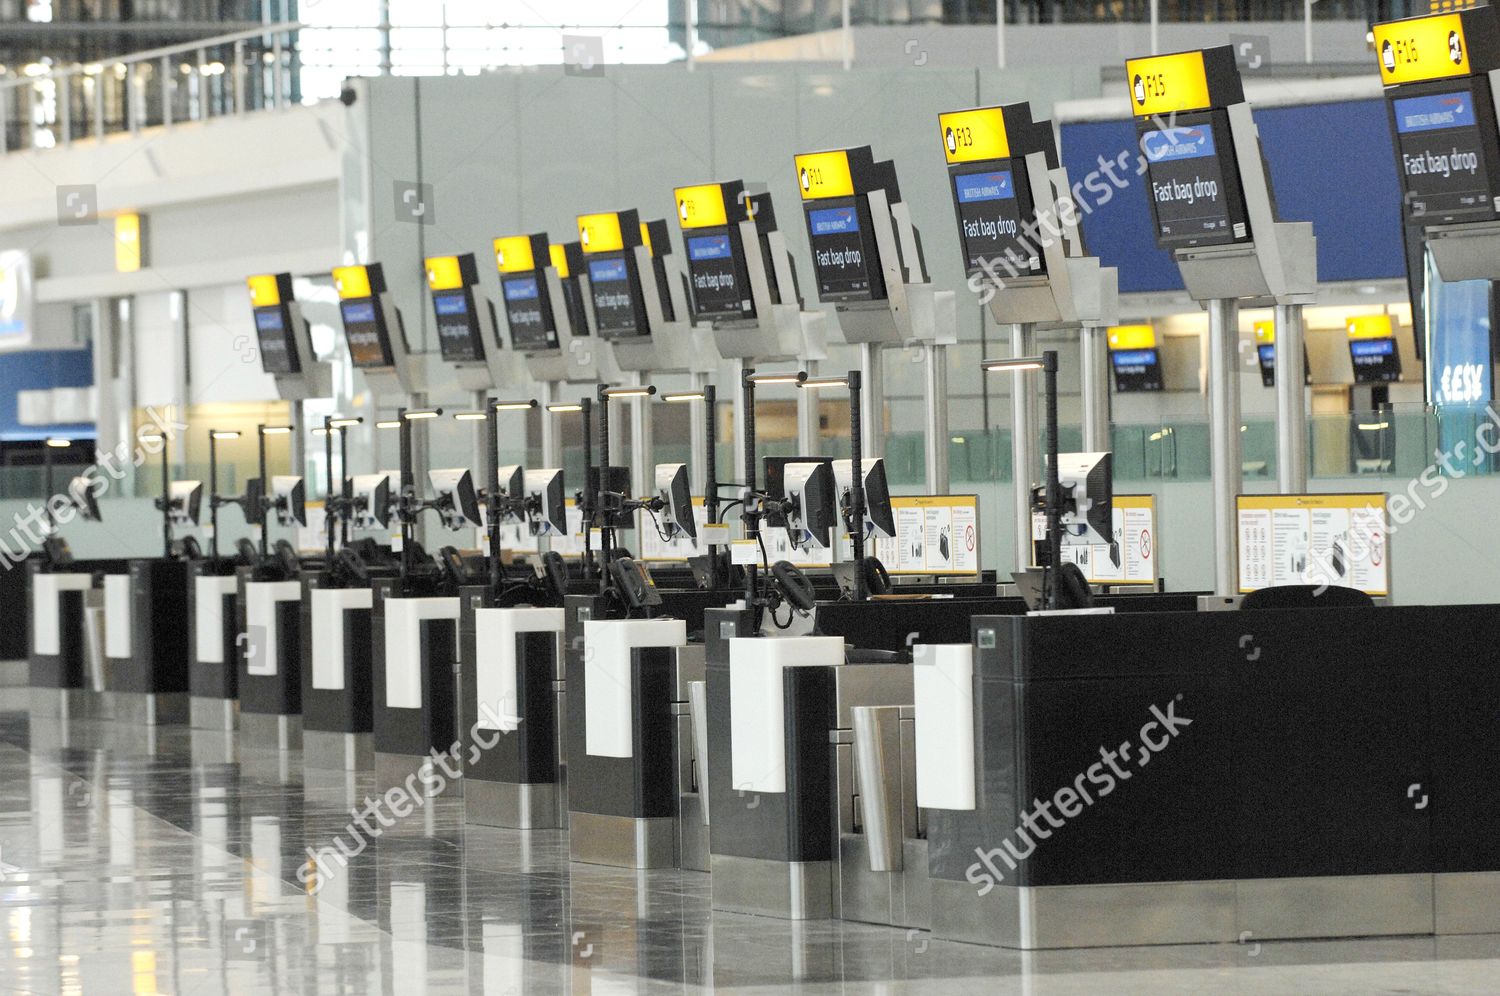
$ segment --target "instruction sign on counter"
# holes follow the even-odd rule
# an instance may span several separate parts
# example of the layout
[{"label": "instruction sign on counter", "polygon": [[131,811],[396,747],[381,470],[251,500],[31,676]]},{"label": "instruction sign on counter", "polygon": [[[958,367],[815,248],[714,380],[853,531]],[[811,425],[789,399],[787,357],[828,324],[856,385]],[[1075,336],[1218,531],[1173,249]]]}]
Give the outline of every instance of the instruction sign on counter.
[{"label": "instruction sign on counter", "polygon": [[[1063,562],[1077,564],[1089,583],[1111,585],[1155,585],[1160,575],[1158,567],[1158,536],[1154,495],[1114,495],[1112,503],[1112,526],[1113,544],[1065,544],[1061,550]],[[1046,513],[1034,513],[1033,518],[1033,541],[1044,542],[1046,538]]]},{"label": "instruction sign on counter", "polygon": [[878,538],[874,544],[874,553],[892,574],[976,574],[980,573],[978,503],[977,495],[941,495],[937,496],[892,496],[891,501],[896,531],[895,539]]},{"label": "instruction sign on counter", "polygon": [[1385,493],[1358,493],[1354,494],[1247,495],[1237,497],[1239,591],[1243,593],[1278,585],[1307,584],[1356,588],[1376,597],[1390,594],[1389,536]]}]

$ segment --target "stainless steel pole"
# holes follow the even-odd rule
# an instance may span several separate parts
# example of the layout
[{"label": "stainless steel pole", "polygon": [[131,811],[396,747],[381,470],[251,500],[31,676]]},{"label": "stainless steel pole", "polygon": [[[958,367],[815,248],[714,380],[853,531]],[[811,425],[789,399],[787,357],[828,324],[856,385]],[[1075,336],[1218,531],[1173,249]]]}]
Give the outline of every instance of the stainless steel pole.
[{"label": "stainless steel pole", "polygon": [[925,448],[925,474],[926,494],[937,495],[948,493],[950,488],[949,435],[946,345],[930,344],[925,347]]},{"label": "stainless steel pole", "polygon": [[1106,329],[1096,327],[1086,327],[1081,330],[1081,379],[1083,418],[1083,447],[1086,452],[1104,452],[1112,449],[1109,412],[1110,396]]},{"label": "stainless steel pole", "polygon": [[[1017,371],[1012,374],[1012,458],[1016,570],[1024,570],[1032,566],[1032,532],[1031,489],[1036,476],[1035,388],[1034,375],[1028,371]],[[1011,355],[1015,358],[1034,354],[1035,338],[1033,326],[1029,324],[1013,324],[1011,328]]]},{"label": "stainless steel pole", "polygon": [[1237,301],[1233,299],[1216,299],[1208,302],[1210,368],[1209,381],[1211,470],[1214,510],[1215,594],[1231,596],[1237,589],[1237,543],[1236,498],[1242,488],[1241,415],[1238,356]]},{"label": "stainless steel pole", "polygon": [[880,345],[873,343],[863,343],[861,347],[861,359],[863,390],[861,425],[864,457],[871,460],[884,456],[884,424],[885,398],[883,368],[883,353]]},{"label": "stainless steel pole", "polygon": [[1306,414],[1303,361],[1305,340],[1303,305],[1276,305],[1274,309],[1277,448],[1277,473],[1279,491],[1284,494],[1304,493],[1307,489]]}]

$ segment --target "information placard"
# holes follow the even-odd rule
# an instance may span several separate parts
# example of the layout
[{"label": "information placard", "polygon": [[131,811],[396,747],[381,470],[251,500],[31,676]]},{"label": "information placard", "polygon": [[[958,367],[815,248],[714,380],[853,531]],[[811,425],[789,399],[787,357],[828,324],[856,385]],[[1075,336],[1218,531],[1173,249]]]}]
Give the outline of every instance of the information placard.
[{"label": "information placard", "polygon": [[[1154,495],[1114,495],[1112,505],[1112,526],[1113,544],[1065,544],[1062,548],[1062,562],[1078,564],[1089,583],[1108,585],[1155,585],[1161,575],[1158,566],[1158,536]],[[1033,542],[1044,542],[1046,538],[1046,515],[1040,512],[1033,515]]]},{"label": "information placard", "polygon": [[1352,587],[1377,597],[1390,594],[1389,543],[1385,493],[1357,493],[1353,494],[1243,495],[1237,498],[1239,590],[1243,593],[1271,586],[1305,584]]},{"label": "information placard", "polygon": [[891,501],[897,535],[894,539],[876,538],[873,551],[892,575],[951,574],[978,575],[980,571],[978,495],[938,495],[934,496],[892,496]]}]

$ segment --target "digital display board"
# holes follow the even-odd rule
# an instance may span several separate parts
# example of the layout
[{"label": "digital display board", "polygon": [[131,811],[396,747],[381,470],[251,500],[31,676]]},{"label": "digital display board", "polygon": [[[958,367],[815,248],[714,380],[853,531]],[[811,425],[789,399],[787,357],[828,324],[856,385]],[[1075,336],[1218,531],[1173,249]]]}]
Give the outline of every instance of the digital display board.
[{"label": "digital display board", "polygon": [[387,330],[374,298],[358,298],[340,301],[340,309],[352,362],[358,368],[371,368],[393,366],[394,360]]},{"label": "digital display board", "polygon": [[843,202],[821,202],[816,206],[809,206],[806,211],[812,257],[820,299],[824,301],[871,300],[875,298],[870,270],[871,254],[863,237],[860,213],[851,199]]},{"label": "digital display board", "polygon": [[1122,393],[1162,391],[1163,384],[1159,352],[1156,348],[1112,351],[1110,356],[1115,378],[1116,391]]},{"label": "digital display board", "polygon": [[283,305],[253,308],[262,367],[265,372],[273,374],[295,374],[300,368],[293,338],[288,323],[288,316]]},{"label": "digital display board", "polygon": [[588,265],[590,286],[597,328],[602,337],[622,337],[647,334],[639,300],[639,287],[623,255],[589,259]]},{"label": "digital display board", "polygon": [[[1425,261],[1424,312],[1424,330],[1426,389],[1428,403],[1439,408],[1481,406],[1493,399],[1493,341],[1494,319],[1493,285],[1486,280],[1443,281],[1429,253]],[[1440,420],[1438,446],[1446,452],[1452,449],[1458,437],[1448,438],[1448,431],[1472,434],[1472,427],[1462,430],[1463,420]]]},{"label": "digital display board", "polygon": [[1495,217],[1495,165],[1486,158],[1485,149],[1493,146],[1494,110],[1481,91],[1466,85],[1447,84],[1434,91],[1390,101],[1396,138],[1398,171],[1403,187],[1405,217],[1420,224],[1439,224],[1486,219]]},{"label": "digital display board", "polygon": [[754,308],[747,279],[740,261],[736,256],[729,231],[725,229],[708,229],[685,234],[689,275],[695,315],[701,319],[753,317]]},{"label": "digital display board", "polygon": [[440,349],[444,361],[456,363],[481,361],[485,357],[477,319],[473,312],[467,289],[433,291],[433,298]]},{"label": "digital display board", "polygon": [[504,277],[501,281],[504,306],[511,334],[513,347],[519,350],[549,349],[559,347],[559,342],[549,304],[542,292],[540,278],[533,273],[527,275]]},{"label": "digital display board", "polygon": [[1143,130],[1140,145],[1146,158],[1150,200],[1156,225],[1158,243],[1164,248],[1182,248],[1223,244],[1247,240],[1250,236],[1230,143],[1216,141],[1215,114],[1180,115],[1174,127]]},{"label": "digital display board", "polygon": [[1400,356],[1394,339],[1386,338],[1370,339],[1350,339],[1349,346],[1355,382],[1359,384],[1386,383],[1399,380],[1401,373]]},{"label": "digital display board", "polygon": [[1264,387],[1275,387],[1275,343],[1262,343],[1257,345],[1257,358],[1262,381]]},{"label": "digital display board", "polygon": [[953,192],[967,272],[985,269],[985,264],[1012,268],[1015,275],[1041,273],[1043,269],[1038,246],[1025,239],[1022,226],[1023,210],[1016,183],[1023,174],[1008,168],[952,174]]}]

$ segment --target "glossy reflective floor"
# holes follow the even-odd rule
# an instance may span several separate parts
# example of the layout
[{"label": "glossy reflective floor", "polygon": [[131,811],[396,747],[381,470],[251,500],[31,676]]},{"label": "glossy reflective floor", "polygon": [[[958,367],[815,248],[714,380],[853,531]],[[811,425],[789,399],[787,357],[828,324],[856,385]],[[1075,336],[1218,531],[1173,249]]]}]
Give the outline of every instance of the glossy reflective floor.
[{"label": "glossy reflective floor", "polygon": [[933,941],[926,934],[839,922],[796,923],[711,912],[706,874],[671,872],[635,873],[568,863],[560,832],[517,833],[464,827],[459,799],[441,798],[391,826],[310,891],[306,852],[348,837],[349,805],[374,791],[372,775],[304,773],[301,754],[241,749],[232,737],[173,726],[154,730],[101,721],[64,722],[30,715],[26,689],[0,688],[0,992],[165,993],[645,993],[714,990],[823,993],[1493,993],[1500,990],[1500,936],[1021,953]]}]

